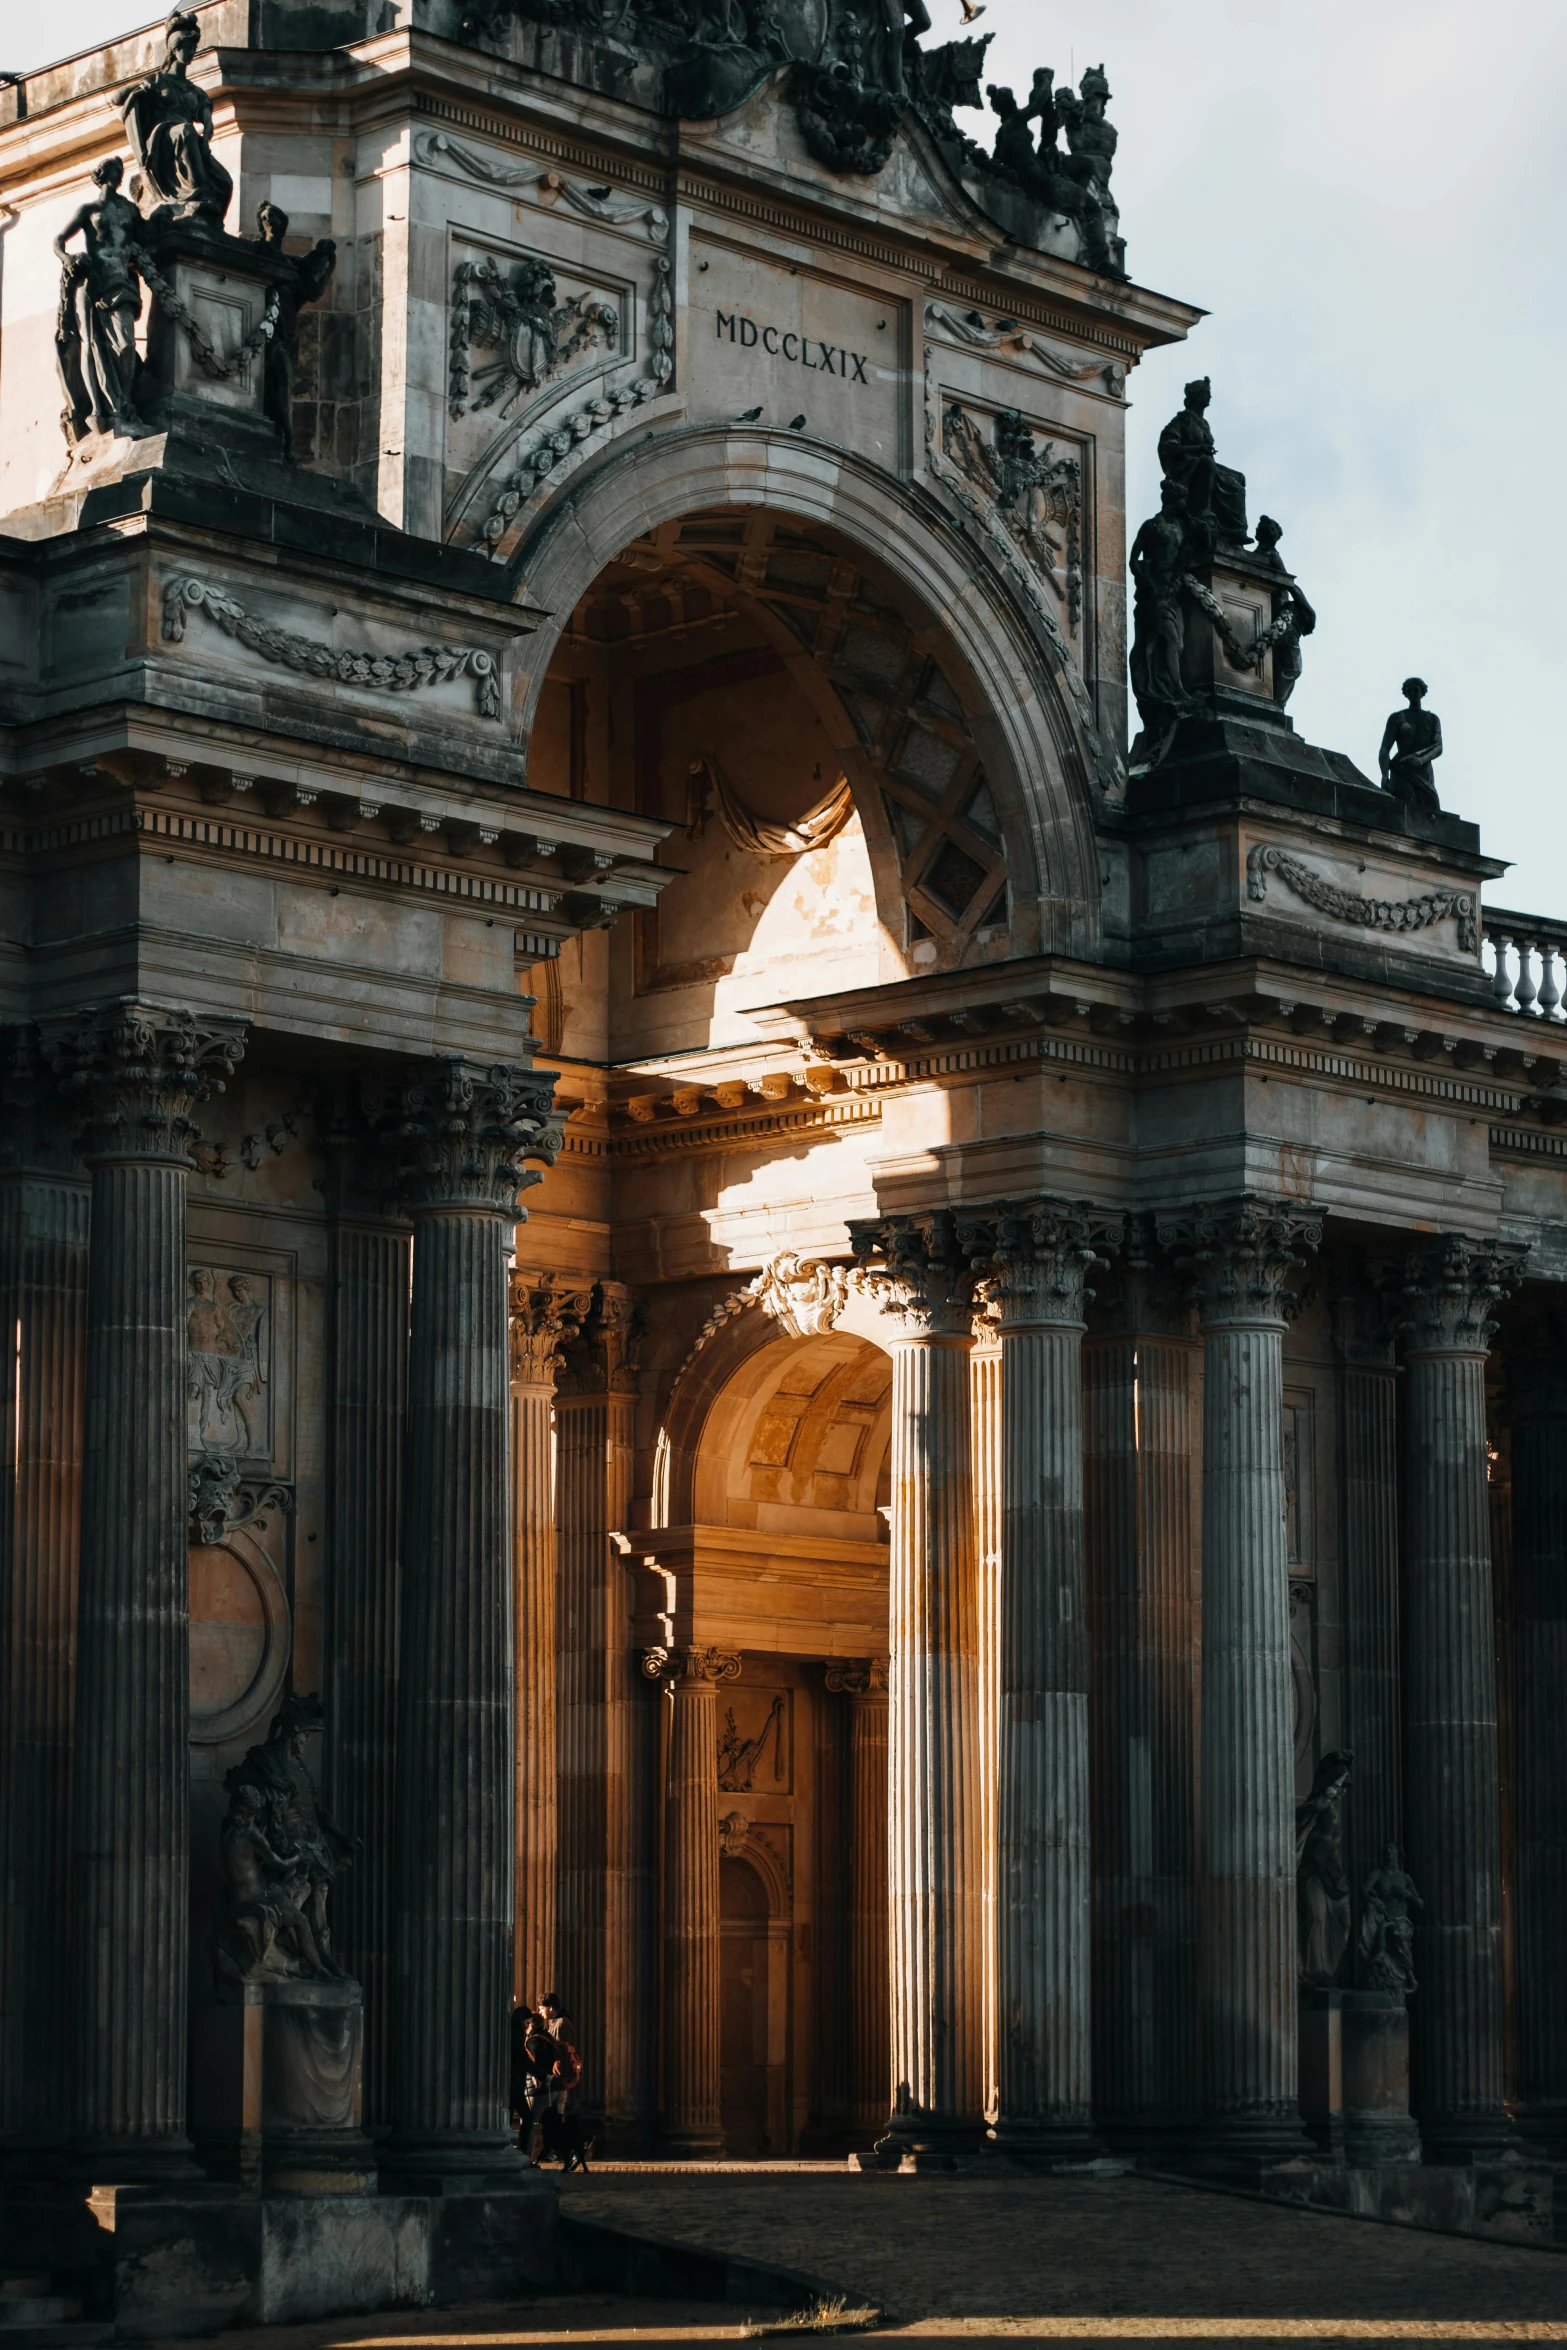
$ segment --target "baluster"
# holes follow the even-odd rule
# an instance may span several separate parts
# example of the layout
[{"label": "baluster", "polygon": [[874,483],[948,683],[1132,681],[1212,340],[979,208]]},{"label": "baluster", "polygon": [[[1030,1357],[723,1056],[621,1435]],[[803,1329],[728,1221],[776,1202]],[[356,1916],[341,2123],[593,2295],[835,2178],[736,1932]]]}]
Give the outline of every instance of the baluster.
[{"label": "baluster", "polygon": [[1534,1011],[1538,992],[1533,975],[1532,964],[1534,942],[1529,936],[1520,936],[1517,942],[1518,960],[1518,973],[1514,991],[1518,1010],[1526,1014]]},{"label": "baluster", "polygon": [[1512,1009],[1513,981],[1508,962],[1508,951],[1512,943],[1509,935],[1498,931],[1493,931],[1489,934],[1495,957],[1494,971],[1492,977],[1493,991],[1500,1007]]},{"label": "baluster", "polygon": [[1538,997],[1539,1014],[1542,1018],[1554,1020],[1560,1017],[1559,1007],[1562,1001],[1562,989],[1557,972],[1558,942],[1545,937],[1541,942],[1541,974]]}]

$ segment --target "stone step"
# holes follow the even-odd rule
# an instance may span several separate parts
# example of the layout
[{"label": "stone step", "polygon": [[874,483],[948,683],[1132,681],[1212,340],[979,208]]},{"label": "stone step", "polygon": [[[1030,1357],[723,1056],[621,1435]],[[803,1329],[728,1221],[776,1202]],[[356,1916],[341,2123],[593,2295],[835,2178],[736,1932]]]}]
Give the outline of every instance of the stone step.
[{"label": "stone step", "polygon": [[69,2321],[34,2323],[14,2323],[0,2318],[0,2339],[8,2350],[96,2350],[96,2346],[111,2341],[114,2329],[112,2323],[104,2321]]}]

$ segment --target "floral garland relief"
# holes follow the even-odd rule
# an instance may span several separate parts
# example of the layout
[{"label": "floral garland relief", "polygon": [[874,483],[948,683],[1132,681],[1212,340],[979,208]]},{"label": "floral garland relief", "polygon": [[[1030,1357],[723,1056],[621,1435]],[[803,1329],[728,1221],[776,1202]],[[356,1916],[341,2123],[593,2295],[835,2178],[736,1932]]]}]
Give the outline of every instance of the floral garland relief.
[{"label": "floral garland relief", "polygon": [[257,619],[224,592],[192,576],[178,576],[165,584],[161,635],[166,642],[184,642],[188,613],[201,609],[225,633],[261,657],[308,675],[376,691],[402,693],[468,676],[474,679],[479,716],[491,720],[500,716],[500,682],[495,656],[478,647],[423,647],[393,655],[339,649]]},{"label": "floral garland relief", "polygon": [[1459,951],[1467,954],[1478,953],[1479,939],[1473,891],[1440,891],[1398,901],[1359,898],[1273,844],[1258,843],[1249,850],[1247,862],[1248,894],[1255,902],[1266,898],[1268,873],[1275,873],[1305,902],[1336,919],[1361,927],[1394,932],[1409,932],[1428,927],[1450,916],[1457,918]]}]

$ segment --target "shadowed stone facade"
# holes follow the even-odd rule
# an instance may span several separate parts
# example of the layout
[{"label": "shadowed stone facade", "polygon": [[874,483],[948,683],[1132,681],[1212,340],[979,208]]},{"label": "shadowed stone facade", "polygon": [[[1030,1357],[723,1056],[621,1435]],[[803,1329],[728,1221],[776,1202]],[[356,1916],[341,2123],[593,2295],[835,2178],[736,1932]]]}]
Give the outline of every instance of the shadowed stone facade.
[{"label": "shadowed stone facade", "polygon": [[[1562,948],[1567,932],[1481,903],[1504,869],[1437,802],[1431,713],[1405,711],[1383,786],[1284,711],[1303,659],[1333,658],[1333,617],[1308,603],[1218,455],[1205,378],[1161,436],[1161,512],[1129,517],[1123,495],[1128,372],[1200,314],[1127,276],[1105,69],[996,96],[988,151],[953,114],[979,103],[983,42],[931,43],[918,5],[619,18],[427,0],[386,26],[355,0],[224,0],[0,91],[0,1293],[15,1349],[0,1458],[0,2153],[6,2237],[87,2276],[110,2258],[81,2205],[118,2210],[122,2323],[151,2331],[506,2289],[549,2269],[549,2198],[514,2149],[507,2113],[507,2010],[557,1986],[586,2059],[582,2104],[607,2151],[1091,2160],[1106,2149],[1252,2177],[1312,2150],[1472,2169],[1565,2148],[1567,2047],[1551,1984],[1567,1781],[1552,1730],[1563,1570],[1560,1284],[1567,1280]],[[225,1784],[289,1696],[320,1692],[330,1816],[357,1842],[333,1889],[333,1949],[358,1988],[353,2193],[290,2171],[309,2257],[285,2291],[273,2263],[268,2131],[328,2126],[285,2097],[244,2106],[229,2057],[245,2030],[305,2046],[313,1992],[283,2026],[213,1976]],[[1297,1810],[1323,1756],[1354,1755],[1342,1827],[1351,1936],[1334,1981],[1302,2001]],[[161,2210],[245,2271],[226,2301],[204,2273],[146,2297]],[[1398,1919],[1362,1889],[1396,1845],[1419,1902],[1406,2044]],[[1447,753],[1443,792],[1478,804],[1484,776]]]}]

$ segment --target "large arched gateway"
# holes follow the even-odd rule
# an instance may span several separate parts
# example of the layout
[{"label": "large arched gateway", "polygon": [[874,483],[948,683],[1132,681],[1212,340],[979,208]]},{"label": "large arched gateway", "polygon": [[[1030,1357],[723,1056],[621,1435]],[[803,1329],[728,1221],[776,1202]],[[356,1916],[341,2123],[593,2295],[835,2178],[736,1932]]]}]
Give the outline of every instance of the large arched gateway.
[{"label": "large arched gateway", "polygon": [[[1285,710],[1300,663],[1332,648],[1209,428],[1206,381],[1163,430],[1160,516],[1124,512],[1127,375],[1200,315],[1127,275],[1104,70],[994,98],[995,145],[976,142],[984,41],[931,39],[918,4],[555,0],[219,0],[0,91],[0,1324],[11,1335],[0,1462],[0,2252],[95,2274],[128,2332],[177,2332],[159,2246],[190,2246],[208,2321],[515,2285],[548,2269],[552,2213],[510,2125],[509,2010],[558,1990],[583,2046],[579,2107],[607,2153],[1077,2162],[1106,2149],[1254,2183],[1308,2157],[1365,2173],[1354,2208],[1449,2209],[1410,2166],[1567,2150],[1560,1737],[1563,1180],[1558,932],[1479,903],[1499,868],[1437,799],[1420,693],[1391,729],[1384,783],[1298,736]],[[267,2284],[277,2197],[322,2247],[350,2192],[359,2250]]]}]

